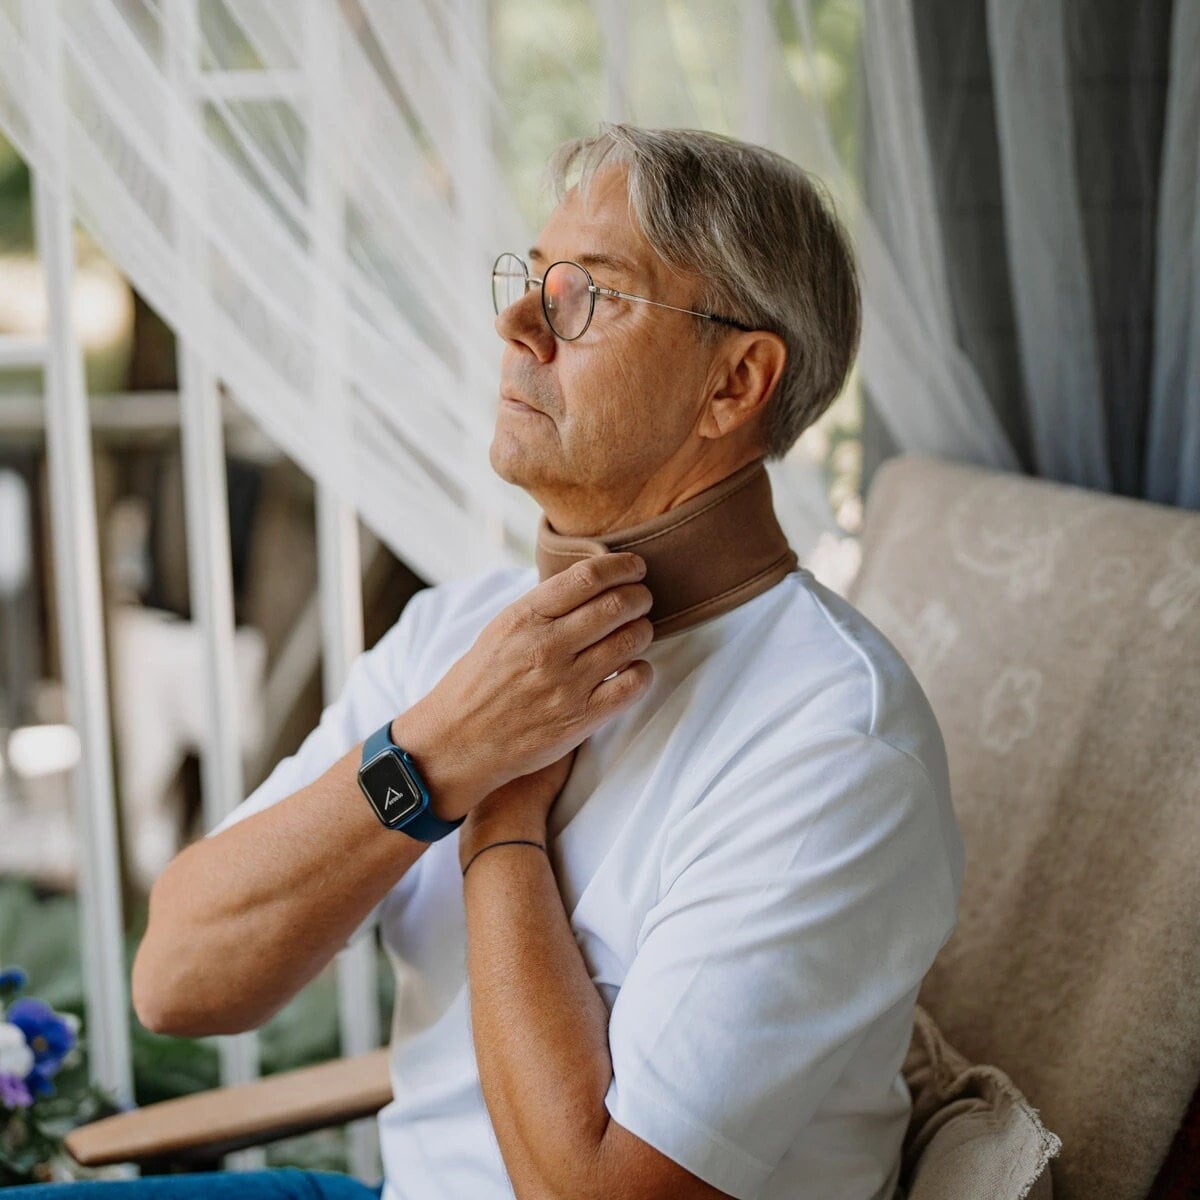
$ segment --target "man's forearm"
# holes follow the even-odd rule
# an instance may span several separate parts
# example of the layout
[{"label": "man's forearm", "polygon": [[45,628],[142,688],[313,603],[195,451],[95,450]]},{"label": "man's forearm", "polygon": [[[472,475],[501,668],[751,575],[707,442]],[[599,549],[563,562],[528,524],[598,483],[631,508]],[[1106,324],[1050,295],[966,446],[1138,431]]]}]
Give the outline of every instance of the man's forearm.
[{"label": "man's forearm", "polygon": [[[357,784],[361,742],[306,787],[217,835],[192,844],[169,865],[151,891],[149,924],[133,967],[133,998],[140,1020],[153,1030],[191,1036],[242,1031],[260,1025],[321,970],[370,912],[421,855],[428,844],[380,825]],[[413,754],[437,799],[439,816],[459,815],[477,801],[485,785],[475,785],[459,764],[439,753],[435,728],[415,707],[393,721],[393,737]]]},{"label": "man's forearm", "polygon": [[[592,981],[574,937],[546,854],[533,846],[515,845],[492,848],[479,855],[464,878],[472,1023],[481,1086],[509,1174],[520,1200],[565,1196],[585,1200],[595,1192],[600,1152],[609,1120],[603,1101],[613,1074],[607,1036],[608,1010]],[[526,837],[546,843],[545,827],[506,831],[504,837]]]}]

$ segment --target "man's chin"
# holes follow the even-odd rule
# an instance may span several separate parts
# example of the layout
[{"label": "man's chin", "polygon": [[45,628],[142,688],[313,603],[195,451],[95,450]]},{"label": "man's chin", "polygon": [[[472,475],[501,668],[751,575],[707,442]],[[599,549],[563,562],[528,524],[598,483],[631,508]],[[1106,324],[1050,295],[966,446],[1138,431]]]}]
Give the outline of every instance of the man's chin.
[{"label": "man's chin", "polygon": [[509,483],[527,490],[533,485],[545,479],[550,467],[543,455],[534,453],[518,438],[509,432],[497,429],[489,448],[489,460],[493,470],[499,477]]}]

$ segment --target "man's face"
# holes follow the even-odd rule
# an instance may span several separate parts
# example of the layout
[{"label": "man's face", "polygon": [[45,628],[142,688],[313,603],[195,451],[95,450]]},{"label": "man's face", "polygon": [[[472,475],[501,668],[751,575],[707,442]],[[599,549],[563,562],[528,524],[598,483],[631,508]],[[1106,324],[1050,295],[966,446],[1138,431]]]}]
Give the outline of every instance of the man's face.
[{"label": "man's face", "polygon": [[[489,461],[501,477],[524,488],[544,505],[557,501],[581,513],[591,504],[599,531],[617,521],[645,484],[686,445],[701,415],[710,354],[699,342],[696,317],[639,302],[596,296],[593,320],[579,339],[562,342],[548,329],[538,286],[496,316],[495,327],[506,343],[502,361],[499,405]],[[556,260],[569,259],[585,265],[597,284],[687,308],[696,308],[698,281],[672,271],[649,245],[628,209],[624,167],[608,166],[595,174],[587,205],[573,188],[551,215],[527,258],[531,275],[537,278]],[[527,402],[532,408],[512,404],[508,398]]]}]

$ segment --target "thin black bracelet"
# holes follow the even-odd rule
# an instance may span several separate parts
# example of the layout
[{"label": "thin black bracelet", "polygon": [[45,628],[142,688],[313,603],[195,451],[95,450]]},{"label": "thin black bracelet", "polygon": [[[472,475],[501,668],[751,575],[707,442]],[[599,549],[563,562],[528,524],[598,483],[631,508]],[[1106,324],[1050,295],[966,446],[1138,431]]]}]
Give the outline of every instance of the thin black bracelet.
[{"label": "thin black bracelet", "polygon": [[481,848],[475,853],[462,870],[462,875],[465,879],[466,872],[478,856],[488,849],[501,845],[514,844],[523,844],[535,846],[547,852],[546,846],[541,843],[524,839],[514,839],[512,840],[495,842]]}]

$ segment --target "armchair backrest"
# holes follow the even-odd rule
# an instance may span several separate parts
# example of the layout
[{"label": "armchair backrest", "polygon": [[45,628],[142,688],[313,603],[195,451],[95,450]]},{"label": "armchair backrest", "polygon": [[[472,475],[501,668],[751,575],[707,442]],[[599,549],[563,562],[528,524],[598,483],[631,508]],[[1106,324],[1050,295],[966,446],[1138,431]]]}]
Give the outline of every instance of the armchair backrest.
[{"label": "armchair backrest", "polygon": [[902,652],[929,697],[946,741],[954,804],[967,849],[959,924],[923,984],[920,999],[953,1044],[973,1061],[998,1065],[1010,1075],[1064,1144],[1053,1168],[1056,1195],[1071,1200],[1145,1197],[1200,1077],[1200,514],[927,456],[904,455],[886,461],[874,476],[865,511],[862,564],[848,597]]}]

